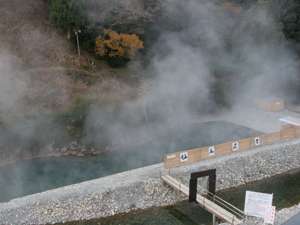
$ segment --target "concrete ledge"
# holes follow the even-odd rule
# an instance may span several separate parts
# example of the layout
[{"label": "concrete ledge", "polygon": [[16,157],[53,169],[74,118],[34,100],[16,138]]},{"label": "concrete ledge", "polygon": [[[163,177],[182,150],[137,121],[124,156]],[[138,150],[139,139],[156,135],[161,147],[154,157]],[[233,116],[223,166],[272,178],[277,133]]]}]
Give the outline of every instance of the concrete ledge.
[{"label": "concrete ledge", "polygon": [[262,179],[300,167],[300,140],[261,147],[254,150],[238,153],[220,158],[213,159],[200,162],[191,166],[177,168],[170,171],[164,171],[162,164],[159,164],[122,173],[61,188],[13,200],[7,203],[0,204],[0,218],[1,224],[14,224],[18,225],[25,224],[43,224],[97,218],[115,215],[115,214],[128,212],[132,210],[150,208],[148,207],[171,205],[186,198],[168,187],[161,182],[160,177],[161,173],[169,172],[187,184],[190,172],[213,168],[217,168],[217,185],[218,189],[222,189],[237,186],[249,182]]}]

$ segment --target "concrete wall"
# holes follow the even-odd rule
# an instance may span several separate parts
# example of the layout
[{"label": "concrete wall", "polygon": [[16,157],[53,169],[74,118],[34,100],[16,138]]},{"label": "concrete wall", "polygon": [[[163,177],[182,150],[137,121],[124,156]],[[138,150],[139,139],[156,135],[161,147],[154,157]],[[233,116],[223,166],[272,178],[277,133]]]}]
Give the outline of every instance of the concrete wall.
[{"label": "concrete wall", "polygon": [[[143,209],[155,206],[161,206],[173,204],[186,198],[175,192],[161,182],[160,177],[161,173],[165,173],[162,163],[152,166],[86,182],[18,199],[6,203],[0,204],[0,218],[1,224],[14,224],[18,225],[25,224],[42,224],[67,221],[104,217],[139,209]],[[296,141],[261,147],[252,151],[248,151],[200,162],[191,166],[179,167],[168,171],[174,176],[186,183],[190,172],[213,168],[217,168],[217,188],[222,189],[231,187],[272,176],[281,173],[300,167],[300,139]]]},{"label": "concrete wall", "polygon": [[[276,142],[291,140],[300,138],[300,127],[289,125],[282,126],[280,132],[275,132],[267,134],[259,135],[239,140],[236,140],[229,142],[212,146],[214,149],[214,154],[209,154],[210,146],[194,149],[173,153],[167,155],[164,160],[164,164],[165,168],[173,168],[179,166],[191,164],[197,162],[211,158],[218,157],[230,154],[234,154],[238,151],[246,151],[253,150],[257,147],[264,145],[268,145],[278,143]],[[186,154],[186,159],[184,160],[181,159],[181,154]],[[238,150],[233,148],[234,144],[238,144],[237,145]],[[256,143],[256,139],[258,139],[258,143]]]}]

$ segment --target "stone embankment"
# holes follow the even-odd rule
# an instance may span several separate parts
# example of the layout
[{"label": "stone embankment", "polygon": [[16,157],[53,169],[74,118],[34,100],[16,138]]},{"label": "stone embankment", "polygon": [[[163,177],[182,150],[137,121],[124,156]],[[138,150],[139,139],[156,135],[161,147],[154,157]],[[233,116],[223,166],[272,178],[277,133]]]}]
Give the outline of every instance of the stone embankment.
[{"label": "stone embankment", "polygon": [[110,150],[108,149],[97,149],[93,147],[87,147],[75,141],[72,142],[62,147],[59,147],[47,146],[38,152],[36,152],[33,154],[28,151],[28,152],[24,151],[21,155],[16,154],[16,155],[12,154],[12,155],[7,156],[7,158],[3,157],[4,156],[0,157],[0,167],[3,166],[16,163],[17,161],[21,161],[39,159],[43,158],[60,157],[66,156],[79,157],[95,156],[106,153]]},{"label": "stone embankment", "polygon": [[95,156],[103,153],[106,151],[101,150],[91,147],[85,147],[85,146],[78,143],[79,142],[73,141],[75,142],[72,142],[68,145],[64,147],[58,148],[54,148],[52,149],[53,155],[62,156],[73,156],[80,157],[91,156]]},{"label": "stone embankment", "polygon": [[269,177],[295,169],[300,168],[300,140],[288,142],[269,146],[265,146],[252,150],[200,162],[191,166],[177,168],[170,171],[165,171],[162,164],[155,165],[106,177],[37,194],[13,200],[9,202],[0,204],[0,218],[1,224],[14,224],[18,225],[39,224],[47,224],[78,220],[98,218],[110,216],[120,213],[125,213],[134,210],[152,207],[170,205],[186,198],[170,188],[161,181],[160,176],[164,173],[169,172],[178,179],[187,184],[190,172],[214,168],[217,168],[217,189],[221,189],[233,187],[257,180],[263,179]]}]

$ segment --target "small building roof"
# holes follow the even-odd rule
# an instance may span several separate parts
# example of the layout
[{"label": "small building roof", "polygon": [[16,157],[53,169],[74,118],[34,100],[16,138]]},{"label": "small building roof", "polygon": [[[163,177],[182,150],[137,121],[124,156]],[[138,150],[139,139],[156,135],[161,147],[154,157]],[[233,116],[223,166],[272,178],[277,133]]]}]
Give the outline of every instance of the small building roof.
[{"label": "small building roof", "polygon": [[280,118],[279,121],[284,123],[296,126],[300,126],[300,118],[288,116],[289,117]]}]

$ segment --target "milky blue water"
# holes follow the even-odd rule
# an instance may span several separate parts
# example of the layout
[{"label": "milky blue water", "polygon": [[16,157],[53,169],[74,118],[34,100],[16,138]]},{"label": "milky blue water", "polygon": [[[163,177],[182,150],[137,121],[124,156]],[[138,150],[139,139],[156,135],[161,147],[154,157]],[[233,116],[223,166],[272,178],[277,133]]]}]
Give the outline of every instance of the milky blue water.
[{"label": "milky blue water", "polygon": [[247,128],[224,122],[210,122],[206,123],[193,124],[162,135],[155,140],[149,141],[130,148],[120,148],[113,152],[95,157],[86,157],[82,158],[72,157],[50,158],[25,161],[21,161],[11,165],[0,167],[0,201],[7,201],[14,198],[47,190],[92,179],[101,177],[124,171],[149,165],[161,162],[163,156],[167,153],[197,147],[209,145],[251,136],[255,131]]}]

